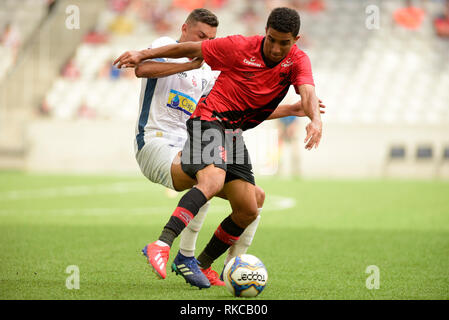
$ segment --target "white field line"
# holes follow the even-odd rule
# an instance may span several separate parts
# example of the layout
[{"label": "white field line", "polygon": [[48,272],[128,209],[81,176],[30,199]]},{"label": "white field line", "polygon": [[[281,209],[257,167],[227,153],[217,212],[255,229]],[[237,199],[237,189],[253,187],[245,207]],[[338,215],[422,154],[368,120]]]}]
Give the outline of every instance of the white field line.
[{"label": "white field line", "polygon": [[[172,206],[155,206],[126,208],[108,208],[104,207],[92,208],[72,208],[50,209],[0,209],[0,216],[11,215],[18,215],[22,214],[27,215],[46,215],[69,216],[97,216],[120,215],[132,215],[136,216],[141,215],[155,215],[159,214],[164,215],[169,215],[174,209],[175,202]],[[279,196],[270,196],[271,200],[266,202],[262,211],[281,211],[289,209],[296,205],[295,199]],[[230,213],[231,211],[230,206],[221,204],[212,203],[209,209],[208,213]]]},{"label": "white field line", "polygon": [[[148,186],[148,182],[117,182],[117,183],[94,185],[69,186],[54,188],[49,188],[30,190],[16,190],[0,192],[0,202],[7,201],[61,197],[86,196],[112,194],[123,194],[137,192],[141,192]],[[169,214],[174,208],[175,202],[172,206],[152,206],[137,208],[108,208],[104,207],[96,208],[81,208],[41,209],[0,209],[0,215],[19,214],[30,214],[35,215],[44,214],[65,215],[69,216],[80,215],[99,216],[120,214],[135,215],[160,214]],[[277,211],[289,209],[296,205],[296,201],[292,198],[274,195],[268,195],[263,210],[266,211]],[[211,212],[230,212],[230,206],[227,204],[212,204],[209,210]]]},{"label": "white field line", "polygon": [[149,183],[143,182],[116,182],[118,183],[91,185],[67,186],[62,187],[22,190],[13,190],[4,192],[0,192],[0,201],[22,200],[27,199],[45,198],[66,197],[106,194],[120,194],[136,192],[142,192],[143,188],[147,187]]}]

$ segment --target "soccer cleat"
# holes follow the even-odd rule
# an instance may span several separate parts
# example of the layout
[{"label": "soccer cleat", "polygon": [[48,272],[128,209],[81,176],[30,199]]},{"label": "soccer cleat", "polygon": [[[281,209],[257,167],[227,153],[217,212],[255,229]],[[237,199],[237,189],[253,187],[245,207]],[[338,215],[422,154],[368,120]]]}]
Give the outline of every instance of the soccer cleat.
[{"label": "soccer cleat", "polygon": [[142,253],[144,254],[153,270],[159,278],[164,279],[166,278],[166,265],[168,261],[170,248],[169,246],[161,246],[156,244],[156,242],[152,242],[154,243],[149,244],[142,249]]},{"label": "soccer cleat", "polygon": [[213,268],[210,267],[206,269],[200,269],[207,278],[212,286],[225,286],[225,283],[221,280],[220,279],[218,273],[211,269]]},{"label": "soccer cleat", "polygon": [[205,288],[209,288],[211,285],[209,281],[205,275],[201,271],[198,265],[198,261],[193,257],[187,257],[178,252],[178,253],[174,260],[172,264],[172,272],[176,272],[176,275],[181,275],[186,281],[188,283],[192,286],[196,286],[200,289]]}]

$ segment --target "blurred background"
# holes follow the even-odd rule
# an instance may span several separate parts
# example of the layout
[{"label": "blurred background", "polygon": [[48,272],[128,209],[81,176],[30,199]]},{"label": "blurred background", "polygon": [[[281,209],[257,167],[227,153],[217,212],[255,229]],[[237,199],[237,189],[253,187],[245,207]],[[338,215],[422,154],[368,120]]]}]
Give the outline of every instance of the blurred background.
[{"label": "blurred background", "polygon": [[[299,11],[302,22],[298,44],[311,58],[317,94],[327,107],[323,120],[323,138],[318,150],[306,151],[304,145],[306,119],[268,121],[245,134],[255,168],[256,174],[328,178],[336,177],[373,178],[391,177],[436,179],[449,179],[449,0],[410,1],[394,0],[161,0],[0,0],[0,169],[32,172],[141,174],[133,151],[134,131],[139,106],[140,80],[135,77],[133,70],[117,70],[111,62],[125,51],[146,49],[155,38],[165,35],[178,39],[182,24],[190,11],[199,7],[207,7],[219,17],[218,36],[264,34],[266,20],[271,9],[281,6],[293,7]],[[284,102],[294,102],[300,97],[290,92]]]}]

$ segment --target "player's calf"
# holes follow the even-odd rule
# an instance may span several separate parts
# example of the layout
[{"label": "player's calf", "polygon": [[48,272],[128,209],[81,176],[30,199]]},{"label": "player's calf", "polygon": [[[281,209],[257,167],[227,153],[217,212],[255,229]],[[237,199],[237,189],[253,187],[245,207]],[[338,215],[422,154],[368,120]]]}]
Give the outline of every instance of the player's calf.
[{"label": "player's calf", "polygon": [[224,219],[217,229],[209,242],[203,252],[199,255],[198,260],[202,269],[208,269],[215,260],[220,256],[232,245],[237,241],[244,230],[232,220],[231,216],[229,216],[225,219]]},{"label": "player's calf", "polygon": [[199,210],[208,200],[204,194],[198,188],[194,187],[183,196],[180,200],[177,207],[170,218],[168,222],[165,226],[159,238],[159,240],[165,243],[171,247],[174,240],[184,229],[197,214]]}]

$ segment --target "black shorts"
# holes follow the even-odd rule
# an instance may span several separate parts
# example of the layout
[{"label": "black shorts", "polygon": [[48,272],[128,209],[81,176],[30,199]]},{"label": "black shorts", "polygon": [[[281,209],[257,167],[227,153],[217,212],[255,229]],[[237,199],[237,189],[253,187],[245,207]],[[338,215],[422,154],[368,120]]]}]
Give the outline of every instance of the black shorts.
[{"label": "black shorts", "polygon": [[206,121],[199,118],[190,119],[186,122],[188,135],[188,138],[182,151],[181,160],[181,166],[183,171],[192,178],[196,180],[196,173],[211,164],[226,171],[225,183],[238,179],[242,179],[254,185],[255,181],[251,163],[248,151],[244,142],[241,130],[237,130],[225,129],[219,121]]}]

